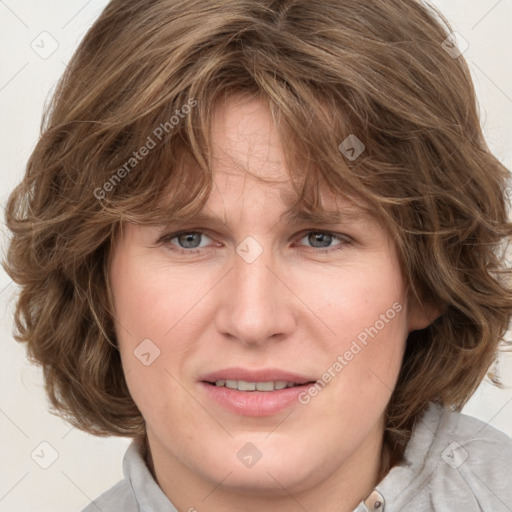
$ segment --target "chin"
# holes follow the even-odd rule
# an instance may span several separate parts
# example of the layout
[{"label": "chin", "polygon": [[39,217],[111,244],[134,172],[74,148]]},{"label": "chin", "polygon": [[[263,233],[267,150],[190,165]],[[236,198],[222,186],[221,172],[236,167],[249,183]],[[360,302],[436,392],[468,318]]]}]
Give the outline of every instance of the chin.
[{"label": "chin", "polygon": [[283,495],[283,488],[290,492],[300,493],[325,478],[324,472],[329,471],[320,459],[316,465],[314,453],[319,451],[310,446],[309,452],[304,450],[305,445],[294,441],[288,447],[276,439],[274,443],[264,442],[262,435],[260,443],[255,439],[253,444],[245,439],[241,441],[233,440],[232,445],[212,454],[208,459],[202,458],[201,467],[196,468],[217,486],[222,480],[222,486],[235,492],[247,494],[256,493],[260,498],[263,492],[270,497]]}]

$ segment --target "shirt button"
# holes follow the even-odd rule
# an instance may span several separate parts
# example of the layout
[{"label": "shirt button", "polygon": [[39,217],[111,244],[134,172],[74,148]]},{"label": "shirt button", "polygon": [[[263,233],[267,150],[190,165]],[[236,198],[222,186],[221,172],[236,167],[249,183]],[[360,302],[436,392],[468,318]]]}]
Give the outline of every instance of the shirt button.
[{"label": "shirt button", "polygon": [[369,512],[384,512],[384,506],[385,502],[383,497],[378,491],[374,490],[368,497],[364,502]]}]

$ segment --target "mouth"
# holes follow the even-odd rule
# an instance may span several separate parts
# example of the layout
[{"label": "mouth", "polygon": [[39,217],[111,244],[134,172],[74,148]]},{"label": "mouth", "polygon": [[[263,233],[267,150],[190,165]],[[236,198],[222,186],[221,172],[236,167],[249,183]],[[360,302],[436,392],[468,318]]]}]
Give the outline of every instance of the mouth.
[{"label": "mouth", "polygon": [[219,379],[213,382],[205,381],[208,384],[218,387],[223,387],[240,391],[247,392],[259,391],[264,392],[271,392],[288,388],[296,387],[305,385],[299,383],[287,381],[264,381],[254,382],[242,380],[237,380]]},{"label": "mouth", "polygon": [[278,413],[298,403],[298,398],[301,393],[307,392],[308,388],[316,383],[316,379],[279,370],[272,369],[253,371],[237,368],[223,370],[206,375],[201,378],[199,383],[205,394],[215,405],[219,405],[233,413],[245,416],[270,416]]}]

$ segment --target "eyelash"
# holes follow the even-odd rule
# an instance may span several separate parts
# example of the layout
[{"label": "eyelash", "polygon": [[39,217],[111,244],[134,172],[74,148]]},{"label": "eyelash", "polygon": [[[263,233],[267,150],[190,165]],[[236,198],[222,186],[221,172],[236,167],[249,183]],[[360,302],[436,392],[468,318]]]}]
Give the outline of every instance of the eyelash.
[{"label": "eyelash", "polygon": [[[158,244],[166,246],[171,251],[181,254],[196,254],[212,248],[188,249],[181,248],[169,242],[174,239],[181,235],[194,233],[208,236],[207,232],[200,230],[184,230],[172,233],[163,236],[158,242]],[[298,240],[302,240],[307,235],[312,233],[317,234],[329,235],[340,242],[342,242],[330,248],[323,249],[319,248],[309,247],[307,248],[319,253],[329,253],[344,248],[344,246],[351,243],[351,239],[346,235],[328,231],[311,230],[303,233]]]}]

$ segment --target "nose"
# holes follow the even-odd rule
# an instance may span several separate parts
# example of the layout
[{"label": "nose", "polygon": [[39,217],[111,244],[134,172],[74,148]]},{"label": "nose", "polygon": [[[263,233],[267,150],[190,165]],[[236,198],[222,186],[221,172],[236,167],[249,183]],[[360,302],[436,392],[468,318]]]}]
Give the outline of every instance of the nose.
[{"label": "nose", "polygon": [[[243,243],[238,247],[232,270],[228,273],[218,291],[221,297],[215,323],[219,333],[249,346],[257,346],[271,340],[283,340],[292,333],[296,326],[297,312],[297,301],[293,292],[293,285],[288,274],[273,256],[271,250],[255,244],[253,240],[248,246],[250,250],[244,252]],[[253,260],[255,250],[262,253]]]}]

